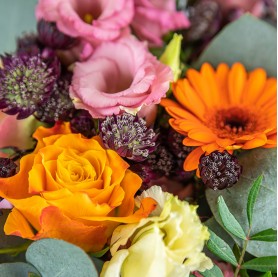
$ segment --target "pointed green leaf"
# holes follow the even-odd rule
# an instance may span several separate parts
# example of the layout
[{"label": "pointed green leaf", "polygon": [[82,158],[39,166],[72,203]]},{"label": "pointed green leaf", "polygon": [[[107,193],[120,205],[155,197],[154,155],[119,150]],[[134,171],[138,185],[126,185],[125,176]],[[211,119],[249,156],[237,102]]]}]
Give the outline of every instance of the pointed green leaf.
[{"label": "pointed green leaf", "polygon": [[268,256],[264,257],[256,258],[244,263],[241,267],[244,269],[255,270],[255,271],[264,272],[270,271],[274,273],[278,272],[277,271],[277,257],[275,256]]},{"label": "pointed green leaf", "polygon": [[208,249],[214,254],[225,261],[230,263],[234,265],[235,266],[237,266],[237,262],[232,250],[227,243],[210,230],[209,229],[210,234],[210,238],[206,244]]},{"label": "pointed green leaf", "polygon": [[250,240],[254,240],[263,241],[273,242],[277,241],[277,230],[271,228],[260,232],[256,234],[251,236],[250,239]]},{"label": "pointed green leaf", "polygon": [[218,266],[214,265],[210,270],[207,270],[203,272],[197,272],[204,277],[224,277],[222,272]]},{"label": "pointed green leaf", "polygon": [[262,180],[263,176],[261,174],[254,182],[252,186],[248,195],[247,206],[247,213],[249,225],[250,227],[252,224],[253,212],[255,203],[257,199],[261,185]]},{"label": "pointed green leaf", "polygon": [[230,212],[222,196],[219,196],[218,199],[217,203],[219,215],[224,226],[227,231],[231,233],[237,237],[242,239],[245,240],[246,238],[246,236],[242,228],[238,222],[235,218]]}]

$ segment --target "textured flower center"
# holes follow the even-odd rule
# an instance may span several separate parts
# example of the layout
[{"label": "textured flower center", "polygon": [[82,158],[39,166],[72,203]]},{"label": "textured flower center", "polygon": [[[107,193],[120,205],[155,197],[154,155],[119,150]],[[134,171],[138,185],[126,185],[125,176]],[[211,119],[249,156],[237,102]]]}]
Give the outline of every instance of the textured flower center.
[{"label": "textured flower center", "polygon": [[263,129],[264,127],[261,118],[258,117],[254,109],[247,107],[232,107],[225,109],[220,109],[216,111],[209,113],[207,122],[207,126],[213,129],[216,134],[221,138],[234,138],[253,133]]},{"label": "textured flower center", "polygon": [[94,20],[98,18],[101,14],[102,12],[102,8],[99,2],[101,1],[90,1],[78,0],[78,4],[76,6],[75,11],[84,22],[91,25],[93,21]]}]

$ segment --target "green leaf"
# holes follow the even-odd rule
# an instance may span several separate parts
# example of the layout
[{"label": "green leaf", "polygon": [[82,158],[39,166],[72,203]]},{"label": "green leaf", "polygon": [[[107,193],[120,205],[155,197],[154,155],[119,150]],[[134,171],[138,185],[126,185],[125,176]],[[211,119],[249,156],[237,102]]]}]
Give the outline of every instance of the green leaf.
[{"label": "green leaf", "polygon": [[271,271],[266,272],[264,275],[260,276],[262,277],[272,277]]},{"label": "green leaf", "polygon": [[106,253],[109,251],[110,247],[108,246],[102,250],[97,252],[91,253],[90,254],[91,257],[96,257],[97,258],[101,257]]},{"label": "green leaf", "polygon": [[219,196],[218,199],[217,203],[218,207],[218,211],[222,222],[226,230],[231,233],[235,235],[235,236],[244,240],[246,239],[246,236],[242,228],[238,222],[235,218],[230,212],[222,196]]},{"label": "green leaf", "polygon": [[270,271],[274,273],[278,272],[277,271],[277,257],[275,256],[268,256],[264,257],[256,258],[244,263],[241,267],[244,269],[255,270],[255,271],[264,272]]},{"label": "green leaf", "polygon": [[267,72],[269,76],[276,76],[277,46],[277,37],[276,28],[267,23],[266,22],[256,18],[249,14],[246,14],[239,19],[229,24],[213,39],[197,61],[195,67],[199,68],[204,62],[208,62],[214,66],[224,62],[230,65],[236,62],[242,62],[249,71],[262,66]]},{"label": "green leaf", "polygon": [[34,266],[35,266],[40,273],[44,277],[66,277],[70,276],[87,277],[97,277],[98,273],[92,261],[89,257],[83,250],[78,247],[67,242],[61,240],[51,239],[42,239],[31,244],[26,253],[26,260]]},{"label": "green leaf", "polygon": [[[216,191],[208,189],[206,191],[206,197],[211,210],[215,218],[219,225],[223,226],[221,219],[218,212],[217,201],[218,197],[222,195],[230,211],[236,218],[243,229],[247,233],[249,226],[246,209],[248,195],[253,183],[259,175],[263,174],[264,178],[254,209],[254,213],[252,223],[252,234],[255,234],[262,231],[262,230],[271,228],[276,229],[277,223],[277,149],[252,149],[254,150],[242,151],[238,157],[239,163],[243,166],[243,171],[238,182],[231,188],[219,191]],[[247,252],[256,257],[271,256],[276,255],[276,243],[273,243],[261,241],[249,240],[247,248]],[[242,247],[242,240],[232,235],[231,236],[238,245]]]},{"label": "green leaf", "polygon": [[249,223],[249,226],[253,225],[252,224],[253,211],[255,203],[257,199],[261,185],[263,177],[262,175],[256,179],[251,188],[248,196],[247,205],[247,215]]},{"label": "green leaf", "polygon": [[40,277],[40,275],[32,272],[28,272],[28,277]]},{"label": "green leaf", "polygon": [[232,250],[228,244],[214,233],[213,231],[209,230],[210,234],[210,238],[207,242],[207,248],[214,254],[225,261],[230,263],[234,265],[235,266],[237,266],[237,262]]},{"label": "green leaf", "polygon": [[17,263],[6,263],[0,264],[0,276],[3,277],[16,277],[29,276],[27,275],[31,272],[37,274],[36,276],[40,276],[38,271],[31,265],[27,263],[19,262],[15,262]]},{"label": "green leaf", "polygon": [[[239,260],[241,255],[241,251],[238,245],[236,244],[234,244],[233,248],[233,252],[237,260],[238,262]],[[243,269],[240,269],[239,274],[242,277],[249,277],[248,272],[247,274],[247,270]]]},{"label": "green leaf", "polygon": [[203,272],[197,272],[201,275],[205,277],[224,277],[222,272],[218,266],[214,265],[210,270],[207,270]]},{"label": "green leaf", "polygon": [[277,230],[275,230],[271,228],[260,232],[256,234],[251,236],[250,239],[250,240],[254,240],[263,241],[273,242],[277,241]]}]

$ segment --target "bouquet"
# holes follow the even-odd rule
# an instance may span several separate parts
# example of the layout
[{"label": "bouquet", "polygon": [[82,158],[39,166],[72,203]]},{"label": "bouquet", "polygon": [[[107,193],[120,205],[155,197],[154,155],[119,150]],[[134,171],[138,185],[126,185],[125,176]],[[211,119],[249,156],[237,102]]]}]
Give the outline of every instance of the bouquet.
[{"label": "bouquet", "polygon": [[266,0],[229,1],[217,0],[184,1],[126,0],[38,0],[34,8],[37,30],[17,37],[16,50],[4,51],[0,57],[0,193],[1,201],[0,276],[51,277],[55,276],[146,277],[251,276],[276,276],[276,148],[277,102],[276,89],[276,1]]}]

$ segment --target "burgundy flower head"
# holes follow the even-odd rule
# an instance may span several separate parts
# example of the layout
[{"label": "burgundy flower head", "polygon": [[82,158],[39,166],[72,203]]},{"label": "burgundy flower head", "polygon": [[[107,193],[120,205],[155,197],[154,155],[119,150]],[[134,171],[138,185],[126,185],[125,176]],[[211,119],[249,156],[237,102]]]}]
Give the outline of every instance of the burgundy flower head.
[{"label": "burgundy flower head", "polygon": [[126,113],[120,115],[115,115],[106,117],[105,119],[100,121],[100,135],[103,141],[104,145],[108,148],[115,150],[120,156],[136,161],[143,161],[156,149],[156,145],[155,141],[157,137],[155,133],[152,128],[147,128],[145,120],[136,116]]},{"label": "burgundy flower head", "polygon": [[38,55],[33,56],[23,55],[15,56],[8,55],[4,56],[1,56],[3,68],[0,68],[0,109],[4,112],[11,115],[18,114],[16,119],[23,119],[34,113],[37,109],[50,95],[54,87],[59,71],[59,65],[58,61],[54,59],[51,63],[47,63]]}]

